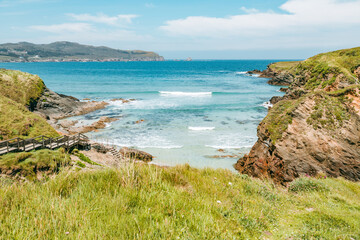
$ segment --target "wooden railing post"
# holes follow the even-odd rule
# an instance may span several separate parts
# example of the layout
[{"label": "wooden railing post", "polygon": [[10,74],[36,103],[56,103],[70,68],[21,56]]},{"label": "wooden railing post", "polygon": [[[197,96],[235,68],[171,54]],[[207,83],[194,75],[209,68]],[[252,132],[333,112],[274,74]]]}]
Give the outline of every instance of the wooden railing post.
[{"label": "wooden railing post", "polygon": [[20,140],[21,139],[17,138],[17,150],[20,150]]},{"label": "wooden railing post", "polygon": [[7,153],[9,153],[9,142],[7,140]]},{"label": "wooden railing post", "polygon": [[23,139],[23,151],[26,151],[25,139],[24,141]]}]

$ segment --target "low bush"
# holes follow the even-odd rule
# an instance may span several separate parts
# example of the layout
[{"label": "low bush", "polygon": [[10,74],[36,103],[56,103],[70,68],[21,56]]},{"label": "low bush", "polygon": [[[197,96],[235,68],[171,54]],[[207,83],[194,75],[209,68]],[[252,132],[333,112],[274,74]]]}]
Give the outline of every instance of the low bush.
[{"label": "low bush", "polygon": [[323,182],[319,181],[319,180],[307,177],[303,177],[295,180],[290,184],[289,189],[290,192],[294,192],[298,193],[301,192],[320,191],[327,191],[328,189]]}]

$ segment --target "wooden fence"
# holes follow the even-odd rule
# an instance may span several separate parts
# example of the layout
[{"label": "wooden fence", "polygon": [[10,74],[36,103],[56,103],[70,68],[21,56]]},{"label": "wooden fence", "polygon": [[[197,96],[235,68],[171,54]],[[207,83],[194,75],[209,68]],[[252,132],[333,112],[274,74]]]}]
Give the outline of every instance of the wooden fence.
[{"label": "wooden fence", "polygon": [[65,147],[67,150],[77,145],[80,146],[87,146],[89,141],[88,137],[82,134],[77,134],[72,136],[62,136],[54,138],[48,137],[43,135],[28,139],[16,138],[11,139],[0,142],[0,155],[12,152],[31,151],[31,150],[48,148],[52,150],[61,147]]}]

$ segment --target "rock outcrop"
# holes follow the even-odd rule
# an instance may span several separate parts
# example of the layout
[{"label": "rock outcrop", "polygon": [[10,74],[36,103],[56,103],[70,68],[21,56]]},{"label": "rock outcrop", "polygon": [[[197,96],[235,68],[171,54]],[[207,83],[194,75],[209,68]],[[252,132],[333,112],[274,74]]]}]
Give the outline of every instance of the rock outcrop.
[{"label": "rock outcrop", "polygon": [[52,91],[45,87],[43,93],[37,101],[37,103],[33,110],[36,113],[40,115],[49,120],[53,119],[55,120],[62,119],[68,117],[86,114],[87,113],[101,109],[108,105],[108,103],[104,102],[88,101],[90,102],[82,102],[78,99],[74,97],[56,93]]},{"label": "rock outcrop", "polygon": [[269,82],[267,83],[271,85],[286,86],[290,86],[294,80],[294,76],[291,70],[292,66],[298,63],[298,62],[294,61],[296,62],[282,62],[270,64],[264,71],[256,70],[248,71],[247,73],[251,75],[256,74],[263,78],[270,78]]},{"label": "rock outcrop", "polygon": [[141,161],[148,162],[152,161],[153,157],[151,154],[135,149],[131,148],[123,147],[119,152],[126,158],[128,159]]},{"label": "rock outcrop", "polygon": [[[321,54],[301,62],[287,66],[283,62],[272,79],[280,77],[291,83],[284,98],[272,98],[273,107],[258,127],[258,140],[252,148],[250,153],[239,159],[235,166],[237,170],[243,173],[262,178],[271,178],[276,182],[284,185],[298,177],[305,175],[315,176],[320,173],[324,173],[329,176],[336,177],[340,176],[353,181],[360,181],[360,81],[359,77],[360,55],[360,48],[342,50],[325,54]],[[270,65],[267,72],[272,69],[272,65]]]},{"label": "rock outcrop", "polygon": [[96,121],[89,125],[85,125],[77,126],[78,122],[78,121],[67,120],[63,120],[58,124],[56,124],[55,128],[59,131],[65,134],[70,134],[85,133],[100,130],[98,129],[103,129],[108,125],[106,124],[120,120],[117,118],[112,118],[104,116],[102,117],[101,117]]}]

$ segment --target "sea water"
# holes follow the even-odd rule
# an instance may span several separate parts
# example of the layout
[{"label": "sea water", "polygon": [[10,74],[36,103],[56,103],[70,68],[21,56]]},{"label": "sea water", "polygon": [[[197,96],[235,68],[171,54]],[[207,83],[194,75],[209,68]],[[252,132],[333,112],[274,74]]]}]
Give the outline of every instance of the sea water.
[{"label": "sea water", "polygon": [[[208,167],[233,169],[233,164],[244,154],[248,153],[257,139],[257,126],[266,115],[268,110],[264,104],[273,96],[282,96],[279,87],[267,85],[267,79],[246,74],[247,70],[262,69],[275,60],[251,60],[217,61],[202,61],[129,62],[81,63],[72,62],[64,63],[0,63],[0,67],[24,71],[39,75],[51,90],[81,99],[102,100],[110,102],[106,108],[86,115],[72,118],[78,120],[82,124],[89,124],[104,116],[120,119],[110,124],[104,129],[87,134],[91,139],[120,147],[125,146],[143,150],[155,156],[153,163],[163,165],[174,165],[187,163],[195,167]],[[110,101],[115,98],[137,99],[124,104],[121,100]]]}]

